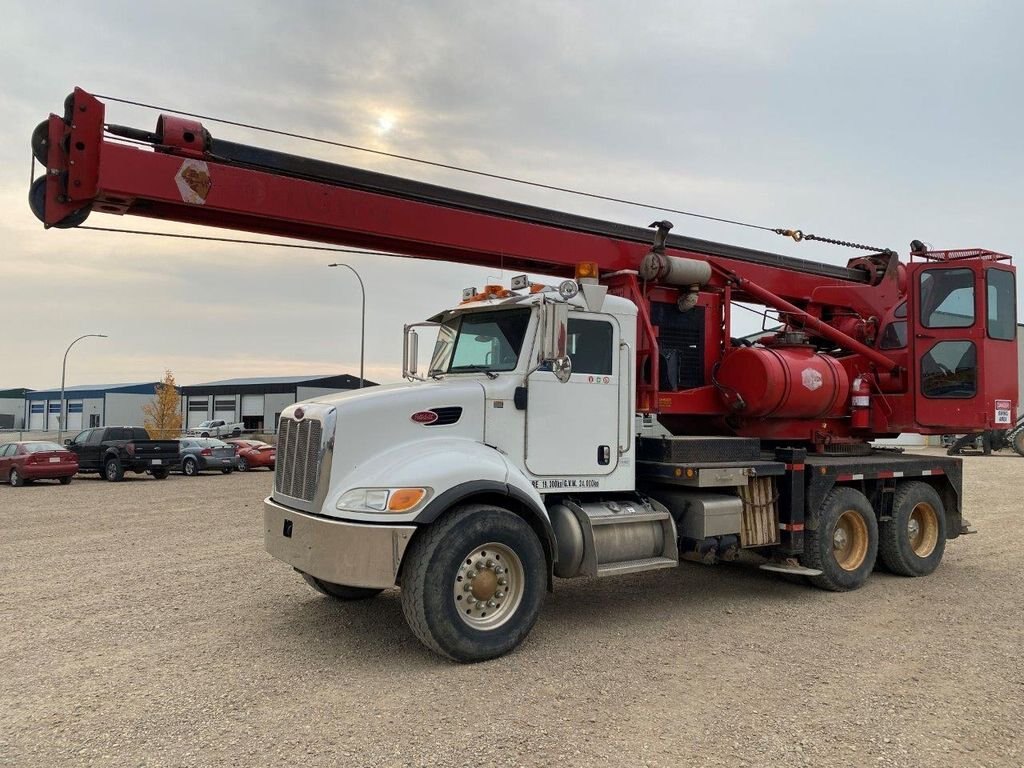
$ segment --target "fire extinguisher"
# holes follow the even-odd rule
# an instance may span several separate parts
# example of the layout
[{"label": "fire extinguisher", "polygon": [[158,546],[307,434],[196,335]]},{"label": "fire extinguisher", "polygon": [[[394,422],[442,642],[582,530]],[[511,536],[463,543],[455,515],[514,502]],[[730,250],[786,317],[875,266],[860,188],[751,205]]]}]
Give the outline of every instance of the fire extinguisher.
[{"label": "fire extinguisher", "polygon": [[856,429],[868,429],[870,425],[870,385],[867,377],[859,374],[853,381],[851,389],[851,428]]}]

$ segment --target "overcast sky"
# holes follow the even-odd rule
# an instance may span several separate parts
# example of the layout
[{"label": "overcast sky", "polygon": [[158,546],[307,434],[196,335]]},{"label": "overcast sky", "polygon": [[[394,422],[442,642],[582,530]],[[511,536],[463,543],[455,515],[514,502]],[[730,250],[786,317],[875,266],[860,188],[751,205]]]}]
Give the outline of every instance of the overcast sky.
[{"label": "overcast sky", "polygon": [[[982,246],[1014,254],[1024,253],[1021,217],[1024,4],[1017,2],[649,2],[304,2],[40,3],[0,1],[0,307],[0,387],[59,385],[63,348],[84,332],[111,336],[80,342],[68,360],[68,385],[155,380],[169,367],[183,384],[246,375],[359,373],[359,292],[351,273],[325,268],[332,254],[64,230],[44,231],[27,208],[31,130],[77,85],[88,90],[599,193],[906,250],[913,237],[940,247]],[[367,288],[367,378],[393,382],[399,376],[401,326],[458,301],[463,287],[511,277],[466,266],[352,255]],[[368,155],[210,124],[213,135],[643,226],[664,214],[445,173]],[[671,215],[678,232],[840,264],[856,253],[813,243],[798,245],[771,234]],[[89,224],[183,232],[204,230],[93,213]],[[152,130],[157,113],[112,104],[107,120]]]}]

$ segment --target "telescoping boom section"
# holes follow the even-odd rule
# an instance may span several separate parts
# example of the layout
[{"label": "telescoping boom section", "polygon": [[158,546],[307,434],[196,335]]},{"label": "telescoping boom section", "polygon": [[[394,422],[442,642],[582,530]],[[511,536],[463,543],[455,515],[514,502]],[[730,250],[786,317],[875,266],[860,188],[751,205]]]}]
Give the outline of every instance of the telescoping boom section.
[{"label": "telescoping boom section", "polygon": [[[735,435],[809,444],[819,450],[905,432],[940,433],[1007,428],[1017,401],[1015,274],[1007,256],[982,249],[933,251],[917,243],[906,263],[890,250],[858,257],[841,267],[672,234],[669,222],[656,222],[653,229],[608,222],[217,139],[198,121],[162,114],[153,132],[106,123],[104,103],[77,88],[61,113],[40,124],[33,137],[33,152],[47,172],[33,183],[30,198],[34,212],[49,227],[74,227],[93,212],[149,217],[391,252],[414,257],[597,281],[638,307],[638,334],[635,353],[636,411],[655,415],[675,434]],[[778,322],[756,340],[734,338],[731,319],[736,302],[761,306]]]}]

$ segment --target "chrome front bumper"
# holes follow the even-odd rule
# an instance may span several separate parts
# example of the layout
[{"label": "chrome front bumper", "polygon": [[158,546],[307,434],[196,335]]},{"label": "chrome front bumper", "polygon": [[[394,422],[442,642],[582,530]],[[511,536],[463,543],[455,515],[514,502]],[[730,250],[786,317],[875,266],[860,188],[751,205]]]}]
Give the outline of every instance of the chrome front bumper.
[{"label": "chrome front bumper", "polygon": [[268,497],[264,502],[265,548],[273,556],[303,572],[327,582],[357,587],[384,588],[394,586],[403,555],[415,530],[415,526],[368,525],[318,517],[285,507]]}]

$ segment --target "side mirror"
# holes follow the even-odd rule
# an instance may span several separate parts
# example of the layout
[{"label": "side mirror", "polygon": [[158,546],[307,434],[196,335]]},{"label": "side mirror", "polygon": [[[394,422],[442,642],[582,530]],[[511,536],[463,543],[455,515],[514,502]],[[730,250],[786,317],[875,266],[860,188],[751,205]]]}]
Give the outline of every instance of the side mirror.
[{"label": "side mirror", "polygon": [[65,438],[63,442],[65,446],[70,446],[72,443],[72,439],[70,438]]},{"label": "side mirror", "polygon": [[403,378],[416,378],[418,370],[418,333],[409,326],[406,326],[403,347]]},{"label": "side mirror", "polygon": [[553,372],[558,380],[563,383],[568,381],[571,374],[571,360],[568,356],[567,343],[568,305],[564,303],[557,303],[552,302],[541,305],[541,363],[551,363]]}]

